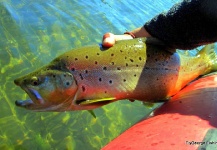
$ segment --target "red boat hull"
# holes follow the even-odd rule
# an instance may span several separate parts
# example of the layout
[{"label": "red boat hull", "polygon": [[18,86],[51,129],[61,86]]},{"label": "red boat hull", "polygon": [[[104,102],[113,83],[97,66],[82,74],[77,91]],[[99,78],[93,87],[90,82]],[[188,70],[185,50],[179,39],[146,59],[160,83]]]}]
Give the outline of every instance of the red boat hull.
[{"label": "red boat hull", "polygon": [[103,150],[159,150],[175,150],[190,150],[206,148],[213,149],[217,149],[217,139],[216,135],[217,131],[215,128],[217,127],[217,75],[211,75],[206,77],[201,78],[193,82],[182,90],[177,94],[168,102],[154,112],[154,117],[141,121],[133,126],[111,142],[102,149]]}]

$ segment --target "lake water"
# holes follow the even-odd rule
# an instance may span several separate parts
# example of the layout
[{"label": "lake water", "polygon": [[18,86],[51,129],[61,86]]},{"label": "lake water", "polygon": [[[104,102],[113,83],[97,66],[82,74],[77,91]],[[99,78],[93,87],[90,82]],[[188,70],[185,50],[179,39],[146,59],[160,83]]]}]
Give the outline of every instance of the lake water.
[{"label": "lake water", "polygon": [[94,118],[86,111],[60,112],[62,113],[52,112],[34,112],[22,109],[15,106],[14,101],[28,98],[27,94],[14,84],[13,80],[18,77],[28,73],[46,64],[59,55],[71,49],[87,45],[95,44],[101,42],[102,35],[107,32],[112,32],[117,34],[121,34],[128,30],[129,31],[141,26],[150,19],[160,12],[168,10],[177,1],[173,0],[160,0],[156,1],[150,0],[139,1],[117,0],[95,0],[91,1],[81,0],[64,0],[66,1],[58,0],[9,0],[1,0],[0,5],[0,95],[0,150],[14,149],[25,150],[54,150],[58,149],[77,150],[95,150],[100,149],[121,133],[143,118],[147,117],[152,109],[144,107],[140,102],[119,101],[95,110],[97,118]]}]

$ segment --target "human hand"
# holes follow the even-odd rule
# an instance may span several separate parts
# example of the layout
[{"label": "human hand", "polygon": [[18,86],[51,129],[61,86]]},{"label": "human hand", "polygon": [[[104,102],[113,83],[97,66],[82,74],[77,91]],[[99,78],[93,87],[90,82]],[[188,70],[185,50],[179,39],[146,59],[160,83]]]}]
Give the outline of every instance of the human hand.
[{"label": "human hand", "polygon": [[109,47],[108,48],[113,46],[114,45],[116,41],[123,40],[134,39],[132,38],[138,37],[136,38],[141,37],[151,37],[151,36],[146,30],[144,27],[139,27],[141,28],[138,28],[130,32],[125,32],[125,34],[121,35],[115,35],[112,33],[108,33],[104,34],[102,41],[102,45],[105,47]]}]

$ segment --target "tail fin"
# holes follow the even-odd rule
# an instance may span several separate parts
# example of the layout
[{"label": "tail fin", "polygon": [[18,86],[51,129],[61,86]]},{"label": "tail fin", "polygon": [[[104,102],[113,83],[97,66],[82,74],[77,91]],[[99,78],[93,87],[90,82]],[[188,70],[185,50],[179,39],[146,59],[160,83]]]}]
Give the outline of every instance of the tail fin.
[{"label": "tail fin", "polygon": [[202,50],[197,53],[197,56],[201,55],[206,57],[204,58],[208,58],[208,63],[210,63],[211,69],[210,71],[217,71],[217,55],[214,49],[214,44],[209,44],[205,46]]}]

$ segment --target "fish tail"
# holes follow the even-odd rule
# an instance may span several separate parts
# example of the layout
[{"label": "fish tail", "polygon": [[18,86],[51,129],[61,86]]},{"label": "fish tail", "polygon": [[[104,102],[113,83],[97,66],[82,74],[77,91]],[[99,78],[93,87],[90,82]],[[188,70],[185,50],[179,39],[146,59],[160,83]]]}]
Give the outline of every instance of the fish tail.
[{"label": "fish tail", "polygon": [[214,49],[214,44],[209,44],[205,46],[202,50],[197,53],[197,56],[204,56],[204,59],[208,61],[207,64],[210,66],[208,72],[215,71],[217,71],[217,55]]}]

